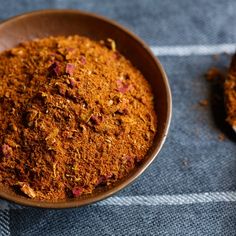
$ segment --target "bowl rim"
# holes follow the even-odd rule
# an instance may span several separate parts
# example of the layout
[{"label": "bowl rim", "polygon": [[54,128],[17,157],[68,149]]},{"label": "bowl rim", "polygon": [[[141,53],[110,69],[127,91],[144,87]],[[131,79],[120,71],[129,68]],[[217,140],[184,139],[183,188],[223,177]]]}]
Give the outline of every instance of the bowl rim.
[{"label": "bowl rim", "polygon": [[85,206],[105,199],[113,195],[129,185],[135,181],[149,166],[154,160],[157,156],[161,149],[166,139],[169,130],[172,113],[172,98],[171,91],[168,80],[167,76],[163,67],[158,59],[144,41],[132,32],[115,21],[103,16],[94,13],[81,10],[69,9],[45,9],[39,10],[26,12],[9,18],[0,22],[0,28],[4,26],[5,27],[9,24],[16,22],[21,19],[35,16],[43,14],[77,14],[86,16],[91,17],[109,24],[119,29],[130,36],[133,39],[147,52],[152,59],[155,64],[159,69],[166,89],[167,98],[167,120],[164,127],[163,132],[164,134],[161,138],[160,142],[158,142],[155,148],[152,152],[143,166],[139,169],[130,177],[125,180],[120,184],[109,189],[105,192],[96,196],[86,199],[87,198],[77,200],[79,201],[57,202],[37,201],[29,199],[24,198],[20,196],[9,195],[8,193],[0,191],[0,198],[5,200],[25,206],[50,209],[61,209],[79,207]]}]

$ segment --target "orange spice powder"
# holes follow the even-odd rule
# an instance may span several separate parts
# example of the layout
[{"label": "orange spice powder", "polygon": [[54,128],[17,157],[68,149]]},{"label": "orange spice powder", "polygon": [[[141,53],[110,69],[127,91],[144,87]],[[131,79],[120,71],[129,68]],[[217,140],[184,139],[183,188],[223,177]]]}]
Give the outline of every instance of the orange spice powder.
[{"label": "orange spice powder", "polygon": [[236,132],[236,54],[235,54],[232,59],[231,65],[228,73],[227,78],[224,84],[225,98],[226,107],[227,113],[227,120],[228,122],[234,129]]},{"label": "orange spice powder", "polygon": [[114,41],[110,39],[106,42],[96,42],[82,36],[71,36],[67,37],[51,37],[23,43],[16,47],[0,54],[0,184],[30,198],[53,201],[92,193],[99,186],[111,185],[128,174],[145,156],[153,141],[157,128],[157,118],[155,113],[151,88],[140,72],[123,56],[116,49]]}]

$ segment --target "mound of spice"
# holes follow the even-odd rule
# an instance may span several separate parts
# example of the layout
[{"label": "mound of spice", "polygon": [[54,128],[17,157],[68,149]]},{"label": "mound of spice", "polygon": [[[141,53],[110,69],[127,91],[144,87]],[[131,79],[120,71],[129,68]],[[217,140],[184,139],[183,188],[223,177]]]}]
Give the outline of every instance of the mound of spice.
[{"label": "mound of spice", "polygon": [[231,65],[228,73],[227,78],[224,84],[225,98],[226,107],[227,113],[227,119],[228,123],[232,126],[236,133],[236,54],[235,54],[232,59]]},{"label": "mound of spice", "polygon": [[111,38],[105,42],[95,42],[87,38],[78,36],[70,36],[68,37],[51,37],[23,43],[16,47],[0,54],[0,184],[30,198],[53,201],[69,198],[91,193],[99,186],[105,186],[110,185],[127,175],[145,156],[152,143],[156,132],[157,120],[153,103],[153,96],[149,85],[140,72],[116,50],[115,43]]}]

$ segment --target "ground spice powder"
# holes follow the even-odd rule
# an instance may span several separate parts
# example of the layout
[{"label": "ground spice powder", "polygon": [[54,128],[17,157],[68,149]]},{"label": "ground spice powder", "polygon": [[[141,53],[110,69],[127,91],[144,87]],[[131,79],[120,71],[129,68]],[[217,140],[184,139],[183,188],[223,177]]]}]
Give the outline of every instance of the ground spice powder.
[{"label": "ground spice powder", "polygon": [[227,78],[224,84],[225,96],[226,108],[228,116],[227,119],[228,123],[232,126],[235,131],[236,131],[236,54],[235,54],[232,59],[231,65],[228,73]]},{"label": "ground spice powder", "polygon": [[110,185],[127,175],[143,158],[152,144],[157,127],[157,120],[153,103],[153,96],[149,85],[140,72],[116,50],[115,42],[111,39],[101,42],[95,42],[87,38],[78,36],[71,36],[67,37],[51,37],[24,43],[10,50],[0,53],[0,183],[30,198],[53,201],[69,198],[91,193],[100,185]]}]

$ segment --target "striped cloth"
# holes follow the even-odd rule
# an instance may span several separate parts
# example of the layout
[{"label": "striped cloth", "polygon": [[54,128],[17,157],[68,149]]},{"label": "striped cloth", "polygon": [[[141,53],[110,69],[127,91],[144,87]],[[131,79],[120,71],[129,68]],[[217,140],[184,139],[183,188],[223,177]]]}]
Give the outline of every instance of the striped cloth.
[{"label": "striped cloth", "polygon": [[[106,200],[93,205],[77,209],[59,210],[47,210],[28,208],[2,201],[0,205],[0,235],[7,235],[175,235],[236,235],[236,156],[235,135],[224,122],[222,114],[223,110],[222,104],[210,104],[205,107],[199,105],[199,101],[213,98],[215,87],[206,82],[203,75],[212,66],[226,68],[236,47],[236,0],[230,0],[200,0],[196,1],[190,0],[173,1],[169,0],[133,0],[129,1],[119,0],[53,0],[49,1],[45,0],[32,1],[28,0],[0,0],[0,18],[5,19],[11,16],[27,11],[45,8],[76,8],[95,12],[113,19],[122,24],[137,34],[148,43],[153,51],[159,58],[167,72],[172,90],[173,100],[173,118],[168,138],[159,156],[145,173],[133,184],[116,195]],[[224,133],[225,139],[221,140]]]}]

